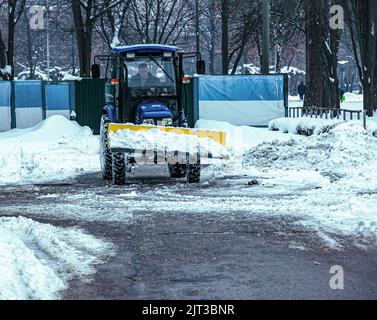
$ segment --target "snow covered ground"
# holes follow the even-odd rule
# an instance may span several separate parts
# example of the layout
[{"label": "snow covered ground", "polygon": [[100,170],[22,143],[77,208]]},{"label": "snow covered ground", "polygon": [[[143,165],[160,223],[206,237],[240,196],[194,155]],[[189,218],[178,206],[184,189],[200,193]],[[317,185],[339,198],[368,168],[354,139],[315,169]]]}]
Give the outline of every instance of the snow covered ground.
[{"label": "snow covered ground", "polygon": [[[235,140],[235,149],[243,151],[234,153],[233,161],[230,165],[220,168],[229,175],[259,176],[262,187],[275,189],[278,193],[285,192],[288,196],[292,191],[302,189],[301,195],[287,198],[271,198],[268,191],[255,188],[256,192],[267,195],[259,201],[254,199],[250,209],[254,212],[272,215],[292,215],[301,217],[304,224],[331,232],[347,235],[356,235],[362,232],[367,236],[376,238],[377,210],[377,139],[373,134],[377,127],[377,122],[370,120],[369,130],[365,132],[360,122],[353,122],[341,123],[326,133],[309,137],[303,137],[290,133],[285,135],[280,132],[271,132],[267,135],[265,129],[243,128],[233,128],[236,134],[241,130],[240,135],[252,138],[254,134],[259,137],[256,141],[258,145],[245,146],[241,140]],[[203,122],[199,126],[214,129],[223,125]],[[286,121],[297,122],[297,118]],[[242,161],[237,157],[242,153]],[[232,132],[232,126],[228,130]],[[259,135],[257,130],[261,130]]]},{"label": "snow covered ground", "polygon": [[[152,214],[172,210],[184,214],[188,212],[227,214],[251,214],[278,219],[282,216],[294,216],[300,224],[317,232],[330,246],[338,247],[330,235],[335,234],[368,239],[368,244],[377,244],[377,138],[373,136],[377,121],[370,120],[367,132],[360,123],[350,122],[339,124],[325,133],[307,137],[260,128],[238,127],[222,122],[200,120],[196,128],[215,130],[226,130],[228,139],[228,153],[231,157],[230,161],[215,161],[213,165],[203,170],[201,184],[198,188],[181,183],[151,186],[152,190],[141,194],[136,193],[131,185],[124,188],[124,194],[108,199],[108,192],[95,192],[88,190],[79,194],[54,194],[50,197],[62,197],[65,202],[63,206],[35,207],[35,211],[28,209],[29,216],[57,217],[89,221],[123,221],[133,218],[133,214],[142,211]],[[38,299],[59,298],[59,291],[65,288],[71,276],[83,277],[94,272],[93,265],[102,262],[111,244],[91,236],[77,229],[58,228],[21,217],[0,217],[0,259],[5,262],[0,267],[0,274],[5,275],[0,280],[0,298]],[[99,172],[98,137],[92,135],[90,130],[59,116],[53,116],[34,128],[0,133],[0,182],[3,186],[62,181],[83,173]],[[109,201],[116,201],[116,205],[110,210],[99,213],[90,209],[101,203],[110,205]],[[17,212],[15,208],[1,206],[4,212]],[[258,179],[259,185],[254,186],[246,185],[252,179]],[[97,188],[109,188],[105,185]]]},{"label": "snow covered ground", "polygon": [[100,169],[98,157],[99,148],[98,143],[98,137],[94,136],[88,127],[81,127],[76,123],[68,120],[62,116],[52,116],[34,127],[27,129],[16,129],[6,132],[0,133],[0,185],[11,184],[25,184],[65,180],[82,173],[87,172],[95,172]]},{"label": "snow covered ground", "polygon": [[317,222],[326,229],[350,235],[363,231],[369,233],[368,236],[376,237],[377,209],[377,139],[373,135],[373,130],[365,131],[359,123],[344,123],[336,126],[327,133],[306,138],[302,140],[292,139],[288,142],[276,141],[264,143],[244,154],[244,165],[254,169],[259,168],[273,177],[272,181],[278,182],[295,175],[300,179],[306,180],[306,183],[312,182],[317,184],[316,188],[302,192],[302,196],[285,202],[276,203],[275,210],[282,212],[294,212],[314,221],[306,221],[310,224]]},{"label": "snow covered ground", "polygon": [[[363,110],[363,95],[352,93],[347,93],[349,92],[345,93],[345,101],[341,103],[341,109],[352,110],[356,111]],[[299,96],[289,96],[289,107],[302,107],[303,105],[303,101],[299,100]]]},{"label": "snow covered ground", "polygon": [[109,257],[114,254],[114,248],[112,244],[106,241],[95,238],[78,229],[69,228],[60,228],[21,217],[0,217],[0,300],[49,299],[59,299],[59,291],[67,288],[67,281],[76,278],[86,278],[95,272],[95,265],[105,261]]},{"label": "snow covered ground", "polygon": [[[86,276],[95,272],[94,265],[99,262],[112,245],[86,234],[80,230],[59,228],[20,217],[16,218],[0,218],[0,299],[50,299],[59,298],[59,291],[67,288],[67,281],[73,278]],[[7,132],[0,133],[0,185],[14,185],[63,181],[85,172],[95,172],[99,170],[98,154],[98,137],[93,136],[91,130],[69,121],[61,116],[53,116],[33,128],[12,130]]]}]

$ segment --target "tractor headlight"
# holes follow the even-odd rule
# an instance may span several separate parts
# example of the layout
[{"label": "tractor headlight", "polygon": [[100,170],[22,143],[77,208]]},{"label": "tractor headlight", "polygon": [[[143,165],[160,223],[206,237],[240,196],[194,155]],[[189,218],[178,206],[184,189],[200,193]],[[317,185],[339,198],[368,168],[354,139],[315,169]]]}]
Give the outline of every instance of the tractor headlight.
[{"label": "tractor headlight", "polygon": [[171,126],[173,125],[173,121],[172,118],[164,118],[163,120],[162,118],[161,125],[162,126]]},{"label": "tractor headlight", "polygon": [[154,119],[144,119],[143,121],[143,125],[155,125],[155,123]]}]

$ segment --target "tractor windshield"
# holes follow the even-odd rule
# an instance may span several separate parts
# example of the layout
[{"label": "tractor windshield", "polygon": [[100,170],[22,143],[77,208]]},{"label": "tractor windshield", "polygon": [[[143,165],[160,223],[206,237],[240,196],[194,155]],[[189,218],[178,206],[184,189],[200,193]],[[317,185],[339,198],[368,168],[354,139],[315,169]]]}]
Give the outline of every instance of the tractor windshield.
[{"label": "tractor windshield", "polygon": [[172,95],[176,95],[176,85],[174,67],[172,59],[168,59],[161,57],[156,56],[152,57],[138,57],[134,60],[125,62],[128,72],[128,85],[131,90],[135,92],[139,89],[143,91],[150,91],[158,89],[160,92]]}]

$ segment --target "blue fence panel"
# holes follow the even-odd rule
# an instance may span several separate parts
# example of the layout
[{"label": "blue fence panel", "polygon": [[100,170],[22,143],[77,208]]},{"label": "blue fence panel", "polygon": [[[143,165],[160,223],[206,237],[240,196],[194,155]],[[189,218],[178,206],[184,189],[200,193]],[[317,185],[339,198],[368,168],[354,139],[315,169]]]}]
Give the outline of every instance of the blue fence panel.
[{"label": "blue fence panel", "polygon": [[11,82],[7,81],[0,81],[0,131],[5,131],[10,129],[11,127]]},{"label": "blue fence panel", "polygon": [[46,116],[57,115],[57,114],[66,116],[69,120],[71,107],[70,106],[71,101],[70,96],[70,83],[63,83],[61,84],[46,84],[45,89]]},{"label": "blue fence panel", "polygon": [[284,76],[280,75],[263,76],[263,75],[239,75],[235,76],[202,76],[198,78],[198,98],[199,118],[210,120],[225,121],[235,125],[267,126],[270,120],[285,116],[285,99]]},{"label": "blue fence panel", "polygon": [[16,124],[17,128],[27,128],[33,126],[37,124],[43,120],[43,115],[42,82],[37,80],[27,80],[23,81],[14,81],[15,95],[15,106]]}]

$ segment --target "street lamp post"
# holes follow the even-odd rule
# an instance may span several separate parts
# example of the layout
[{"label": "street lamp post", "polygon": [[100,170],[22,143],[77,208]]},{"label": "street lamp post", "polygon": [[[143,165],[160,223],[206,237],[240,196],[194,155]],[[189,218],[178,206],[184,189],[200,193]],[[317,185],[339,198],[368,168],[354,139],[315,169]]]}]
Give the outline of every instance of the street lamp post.
[{"label": "street lamp post", "polygon": [[50,81],[50,43],[49,24],[49,0],[46,0],[46,26],[47,36],[46,34],[47,44],[46,52],[47,60],[47,81]]}]

